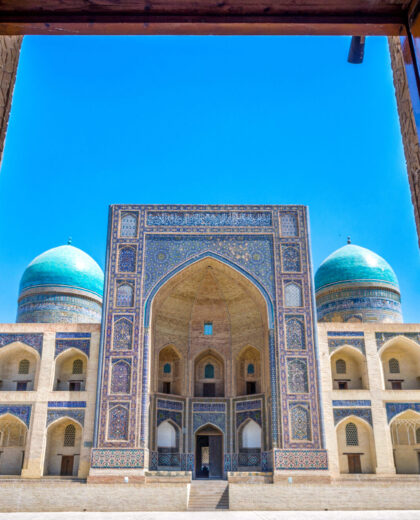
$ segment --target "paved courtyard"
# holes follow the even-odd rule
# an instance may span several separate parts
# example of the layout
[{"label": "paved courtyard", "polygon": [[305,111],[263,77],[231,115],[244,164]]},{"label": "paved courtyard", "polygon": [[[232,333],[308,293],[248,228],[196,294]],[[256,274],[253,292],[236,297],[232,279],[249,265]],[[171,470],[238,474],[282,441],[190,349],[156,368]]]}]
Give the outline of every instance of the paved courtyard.
[{"label": "paved courtyard", "polygon": [[184,519],[197,520],[210,520],[214,519],[223,520],[346,520],[420,520],[420,511],[395,511],[310,511],[298,512],[284,511],[272,512],[254,511],[244,512],[240,511],[192,512],[129,512],[125,513],[113,512],[108,513],[78,512],[45,513],[41,512],[27,513],[0,513],[0,520],[180,520]]}]

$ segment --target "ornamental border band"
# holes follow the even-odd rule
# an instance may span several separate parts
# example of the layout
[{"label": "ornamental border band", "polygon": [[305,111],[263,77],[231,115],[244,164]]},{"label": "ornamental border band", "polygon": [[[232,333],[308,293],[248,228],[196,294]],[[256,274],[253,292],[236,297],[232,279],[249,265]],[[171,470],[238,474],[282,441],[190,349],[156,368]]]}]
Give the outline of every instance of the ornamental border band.
[{"label": "ornamental border band", "polygon": [[241,206],[153,205],[112,205],[109,212],[105,275],[92,257],[70,243],[43,252],[29,263],[20,282],[16,324],[0,324],[0,488],[12,479],[24,482],[52,479],[63,483],[87,482],[88,486],[136,484],[142,490],[156,484],[189,489],[203,481],[228,484],[232,509],[240,486],[279,484],[278,489],[291,489],[291,482],[326,486],[368,481],[373,495],[379,480],[396,486],[420,484],[420,324],[403,323],[398,277],[386,260],[371,250],[348,241],[324,260],[313,276],[307,207],[300,205]]}]

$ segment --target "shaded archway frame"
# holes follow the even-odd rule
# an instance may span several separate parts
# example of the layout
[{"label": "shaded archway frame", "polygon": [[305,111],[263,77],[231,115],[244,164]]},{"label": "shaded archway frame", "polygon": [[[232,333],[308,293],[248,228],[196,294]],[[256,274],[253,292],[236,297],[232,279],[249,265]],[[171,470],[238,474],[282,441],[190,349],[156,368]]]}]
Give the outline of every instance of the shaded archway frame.
[{"label": "shaded archway frame", "polygon": [[[208,256],[223,264],[223,269],[232,270],[260,295],[260,306],[273,310],[267,311],[267,320],[273,327],[268,329],[271,396],[271,441],[276,450],[288,451],[287,458],[293,470],[295,462],[303,469],[315,468],[326,469],[326,453],[323,448],[322,423],[319,400],[317,357],[314,330],[314,308],[311,296],[311,271],[307,217],[307,210],[305,206],[196,205],[171,206],[163,205],[113,205],[110,209],[105,287],[105,299],[100,350],[101,370],[99,375],[93,458],[98,469],[98,459],[102,468],[138,468],[139,460],[146,460],[141,453],[148,446],[149,426],[149,398],[150,310],[153,297],[160,293],[159,289],[179,271]],[[131,387],[130,394],[118,397],[129,409],[128,431],[126,438],[109,440],[106,436],[107,419],[113,399],[108,392],[110,372],[109,359],[118,352],[119,356],[132,359]],[[293,245],[299,256],[293,277],[302,284],[305,306],[292,313],[304,322],[305,341],[298,351],[286,339],[285,320],[290,316],[283,304],[283,280],[291,276],[289,267],[283,269],[283,254],[288,245]],[[124,312],[133,316],[133,341],[130,349],[122,349],[113,344],[113,317],[123,311],[115,305],[116,280],[123,280],[135,284],[134,305],[125,307]],[[311,438],[294,440],[289,433],[289,404],[304,402],[311,414]],[[309,383],[302,386],[304,393],[294,394],[289,391],[287,380],[287,359],[296,356],[306,360],[304,373],[300,374]],[[137,247],[137,263],[135,273],[118,272],[118,248],[126,244]],[[120,235],[120,219],[125,212],[136,213],[137,228],[130,237]],[[124,457],[109,459],[110,448],[125,451]]]}]

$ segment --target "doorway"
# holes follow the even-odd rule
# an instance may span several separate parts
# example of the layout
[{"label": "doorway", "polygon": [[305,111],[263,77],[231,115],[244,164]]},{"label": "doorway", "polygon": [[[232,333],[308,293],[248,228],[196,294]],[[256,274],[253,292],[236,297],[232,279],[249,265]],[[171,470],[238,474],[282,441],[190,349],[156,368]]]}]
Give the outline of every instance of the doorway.
[{"label": "doorway", "polygon": [[62,458],[60,475],[63,476],[72,476],[73,474],[74,456],[64,456],[63,454]]},{"label": "doorway", "polygon": [[217,429],[211,426],[206,426],[198,431],[196,437],[196,479],[219,479],[223,478],[223,434]]},{"label": "doorway", "polygon": [[348,454],[347,457],[348,457],[348,461],[349,473],[355,474],[362,473],[361,468],[361,461],[360,454]]}]

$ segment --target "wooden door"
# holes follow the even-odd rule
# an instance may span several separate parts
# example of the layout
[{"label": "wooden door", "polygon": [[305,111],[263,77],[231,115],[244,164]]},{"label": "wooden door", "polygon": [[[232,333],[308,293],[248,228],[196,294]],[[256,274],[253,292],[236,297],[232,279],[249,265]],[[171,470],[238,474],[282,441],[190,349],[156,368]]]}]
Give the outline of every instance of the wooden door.
[{"label": "wooden door", "polygon": [[223,474],[223,466],[222,459],[223,455],[222,440],[222,435],[209,435],[210,457],[210,478],[222,478]]},{"label": "wooden door", "polygon": [[348,454],[348,459],[349,473],[361,473],[361,465],[360,454]]},{"label": "wooden door", "polygon": [[63,476],[72,476],[73,472],[74,456],[64,456],[63,454],[62,458],[60,475]]}]

